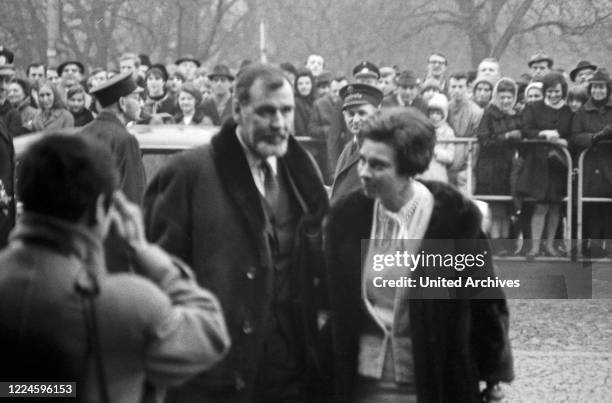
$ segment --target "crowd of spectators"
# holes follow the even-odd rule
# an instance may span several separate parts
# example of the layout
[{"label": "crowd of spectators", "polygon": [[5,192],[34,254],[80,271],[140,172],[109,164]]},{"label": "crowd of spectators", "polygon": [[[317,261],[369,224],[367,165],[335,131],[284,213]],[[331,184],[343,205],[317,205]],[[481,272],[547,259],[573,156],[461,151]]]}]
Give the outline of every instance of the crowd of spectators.
[{"label": "crowd of spectators", "polygon": [[[612,148],[606,140],[612,138],[612,84],[607,68],[583,60],[565,70],[556,66],[552,57],[540,52],[527,60],[525,73],[515,78],[504,76],[500,61],[487,57],[472,71],[451,73],[446,55],[434,51],[423,68],[377,65],[368,61],[357,63],[350,76],[327,71],[323,56],[311,54],[303,64],[279,63],[294,88],[295,100],[295,135],[308,137],[320,143],[322,151],[315,156],[327,185],[333,185],[339,156],[346,144],[356,138],[348,127],[340,93],[341,88],[356,82],[378,88],[384,96],[379,108],[396,107],[416,108],[430,118],[436,127],[438,142],[430,168],[420,177],[451,183],[468,195],[487,196],[512,196],[511,201],[488,198],[492,214],[491,236],[495,239],[533,239],[519,251],[516,245],[499,243],[496,254],[523,253],[529,258],[540,255],[559,256],[567,252],[556,242],[568,221],[576,217],[565,217],[562,206],[567,194],[568,161],[562,149],[568,150],[575,168],[581,151],[592,148],[583,169],[585,196],[612,197]],[[126,53],[118,59],[119,70],[89,69],[81,61],[68,60],[55,67],[39,63],[13,63],[13,52],[0,46],[0,121],[8,139],[30,132],[86,125],[96,116],[98,109],[89,92],[119,72],[131,72],[140,86],[143,109],[138,124],[220,125],[232,115],[232,88],[236,75],[251,61],[245,60],[234,69],[222,63],[208,69],[197,59],[188,55],[169,65],[151,63],[148,56]],[[609,203],[596,203],[584,213],[584,239],[612,238],[612,209]],[[612,251],[612,246],[601,243],[598,247],[602,253]]]}]

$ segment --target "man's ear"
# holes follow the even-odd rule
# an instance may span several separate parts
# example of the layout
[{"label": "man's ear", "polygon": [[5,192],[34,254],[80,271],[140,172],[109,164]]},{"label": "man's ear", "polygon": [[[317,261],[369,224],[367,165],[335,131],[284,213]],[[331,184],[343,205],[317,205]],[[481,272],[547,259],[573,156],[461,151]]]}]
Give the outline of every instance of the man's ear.
[{"label": "man's ear", "polygon": [[118,104],[120,111],[125,111],[126,99],[124,97],[120,97],[118,101]]}]

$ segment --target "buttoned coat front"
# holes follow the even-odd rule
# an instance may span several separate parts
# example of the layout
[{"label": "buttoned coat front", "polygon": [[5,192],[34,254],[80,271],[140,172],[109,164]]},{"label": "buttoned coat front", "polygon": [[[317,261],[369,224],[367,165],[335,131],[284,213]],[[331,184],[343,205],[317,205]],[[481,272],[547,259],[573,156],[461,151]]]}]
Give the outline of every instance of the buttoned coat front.
[{"label": "buttoned coat front", "polygon": [[[145,222],[149,239],[186,261],[192,266],[200,284],[205,285],[218,296],[225,313],[233,345],[228,357],[211,371],[196,378],[174,393],[170,402],[247,402],[251,399],[262,351],[263,336],[273,294],[273,264],[269,239],[265,231],[265,218],[260,196],[254,182],[246,157],[235,132],[236,124],[230,119],[210,143],[172,158],[151,181],[145,196]],[[314,283],[323,265],[320,224],[328,206],[327,197],[313,160],[294,139],[290,137],[287,154],[278,160],[278,168],[285,171],[303,212],[296,231],[291,274],[295,286],[292,304],[302,330],[298,343],[310,367],[316,367],[318,358],[314,344],[317,336],[314,299]]]}]

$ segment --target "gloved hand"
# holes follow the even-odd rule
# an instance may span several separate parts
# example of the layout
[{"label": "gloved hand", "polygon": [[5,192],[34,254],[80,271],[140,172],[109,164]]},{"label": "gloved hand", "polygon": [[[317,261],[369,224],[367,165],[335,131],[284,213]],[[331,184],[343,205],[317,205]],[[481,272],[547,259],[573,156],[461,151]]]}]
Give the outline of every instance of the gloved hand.
[{"label": "gloved hand", "polygon": [[522,134],[520,130],[513,130],[505,133],[505,138],[509,140],[521,140],[522,138]]},{"label": "gloved hand", "polygon": [[608,140],[612,139],[612,125],[608,124],[601,131],[594,133],[593,137],[592,138],[592,142],[593,144],[597,143],[601,141]]}]

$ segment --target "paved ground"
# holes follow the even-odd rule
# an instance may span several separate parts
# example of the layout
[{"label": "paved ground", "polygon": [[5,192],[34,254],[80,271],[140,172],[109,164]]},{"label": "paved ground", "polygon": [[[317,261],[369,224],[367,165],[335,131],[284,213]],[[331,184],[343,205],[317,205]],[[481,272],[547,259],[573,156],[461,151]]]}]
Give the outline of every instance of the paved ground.
[{"label": "paved ground", "polygon": [[[516,379],[512,384],[504,387],[507,402],[550,403],[569,402],[612,402],[612,298],[612,287],[612,264],[606,263],[593,267],[592,293],[596,299],[575,299],[571,300],[551,299],[521,299],[519,295],[509,301],[511,317],[511,338],[514,354]],[[508,263],[501,263],[500,271],[505,275],[521,272],[521,267]],[[533,273],[543,273],[552,268],[543,263],[528,267],[522,263],[522,270],[541,270]],[[566,289],[570,295],[581,294],[589,290],[569,284]]]}]

